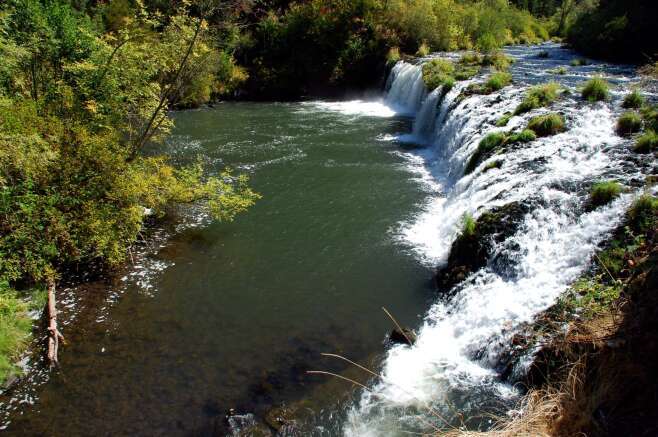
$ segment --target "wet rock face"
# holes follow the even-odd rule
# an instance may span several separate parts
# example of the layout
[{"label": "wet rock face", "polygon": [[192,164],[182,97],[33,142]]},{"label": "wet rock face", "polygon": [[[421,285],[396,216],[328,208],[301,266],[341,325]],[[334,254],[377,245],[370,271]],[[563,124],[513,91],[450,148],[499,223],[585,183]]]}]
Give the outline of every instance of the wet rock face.
[{"label": "wet rock face", "polygon": [[518,202],[514,202],[484,213],[477,219],[475,232],[471,235],[462,235],[453,242],[447,264],[443,267],[437,269],[435,280],[437,288],[440,292],[449,292],[454,286],[462,281],[469,275],[486,265],[492,253],[495,244],[500,243],[515,233],[522,220],[523,216],[529,211],[528,207]]},{"label": "wet rock face", "polygon": [[403,327],[402,330],[395,328],[389,335],[389,341],[394,344],[404,344],[413,345],[417,340],[416,334],[413,330],[409,328]]}]

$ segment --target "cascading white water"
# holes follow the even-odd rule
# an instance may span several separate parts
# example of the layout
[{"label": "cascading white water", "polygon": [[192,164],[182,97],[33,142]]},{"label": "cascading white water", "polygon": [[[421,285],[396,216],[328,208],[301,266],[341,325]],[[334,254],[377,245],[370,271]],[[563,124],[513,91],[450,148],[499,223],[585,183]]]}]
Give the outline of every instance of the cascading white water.
[{"label": "cascading white water", "polygon": [[[596,247],[620,221],[624,211],[637,193],[628,192],[607,206],[588,212],[583,208],[589,186],[599,179],[612,177],[628,185],[643,178],[640,168],[624,165],[629,143],[614,135],[614,124],[618,98],[609,103],[584,104],[575,97],[565,97],[550,110],[559,110],[566,118],[568,130],[562,134],[538,139],[527,145],[490,158],[468,175],[463,175],[465,165],[484,135],[497,130],[516,130],[526,125],[528,118],[548,111],[540,109],[524,116],[513,117],[506,128],[495,127],[496,120],[519,103],[527,85],[548,79],[559,80],[572,90],[595,69],[580,71],[572,69],[566,77],[546,77],[548,69],[568,65],[574,54],[556,45],[545,45],[540,48],[510,49],[517,61],[512,70],[516,84],[489,96],[472,96],[455,105],[455,98],[466,84],[460,83],[440,101],[438,90],[428,93],[417,90],[420,67],[400,62],[393,70],[387,102],[395,107],[416,108],[413,137],[420,143],[431,143],[430,149],[419,154],[438,188],[420,215],[396,231],[400,241],[412,249],[424,263],[433,266],[444,264],[466,212],[477,217],[484,211],[517,201],[529,208],[514,236],[496,246],[487,266],[458,284],[453,299],[439,299],[428,311],[414,347],[396,346],[388,350],[380,378],[349,412],[343,433],[348,436],[396,436],[408,431],[425,432],[433,430],[426,423],[445,426],[441,417],[455,418],[457,412],[468,416],[486,411],[487,405],[508,402],[517,395],[514,389],[498,377],[495,367],[515,327],[546,309],[587,266]],[[632,70],[617,67],[609,81],[627,83]],[[487,163],[495,160],[503,161],[501,167],[483,171]],[[538,50],[548,50],[549,59],[539,61]],[[429,414],[428,404],[438,413]]]},{"label": "cascading white water", "polygon": [[420,108],[422,102],[426,94],[426,89],[422,77],[422,69],[420,66],[409,64],[405,62],[398,62],[392,70],[389,77],[387,86],[388,92],[386,99],[386,103],[393,107],[399,112],[411,115],[415,115]]}]

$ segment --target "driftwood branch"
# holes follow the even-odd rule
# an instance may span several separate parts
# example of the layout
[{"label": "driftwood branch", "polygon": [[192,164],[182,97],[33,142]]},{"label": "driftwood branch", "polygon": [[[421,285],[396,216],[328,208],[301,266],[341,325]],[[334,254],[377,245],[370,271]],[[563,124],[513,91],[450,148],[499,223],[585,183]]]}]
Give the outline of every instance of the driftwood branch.
[{"label": "driftwood branch", "polygon": [[56,307],[55,284],[54,280],[49,280],[48,285],[48,300],[47,304],[48,316],[48,350],[47,355],[51,367],[54,367],[58,365],[58,350],[60,339],[63,343],[64,338],[57,328],[57,312]]}]

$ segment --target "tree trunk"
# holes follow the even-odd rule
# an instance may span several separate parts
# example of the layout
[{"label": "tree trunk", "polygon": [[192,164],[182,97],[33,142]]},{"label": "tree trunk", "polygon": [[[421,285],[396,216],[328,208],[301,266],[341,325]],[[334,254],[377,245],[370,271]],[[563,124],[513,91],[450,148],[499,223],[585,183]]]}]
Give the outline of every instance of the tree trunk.
[{"label": "tree trunk", "polygon": [[47,356],[51,367],[54,367],[58,365],[58,355],[59,339],[63,340],[63,337],[57,327],[57,312],[56,308],[55,285],[54,280],[48,280],[48,300],[47,304],[48,314],[48,349]]}]

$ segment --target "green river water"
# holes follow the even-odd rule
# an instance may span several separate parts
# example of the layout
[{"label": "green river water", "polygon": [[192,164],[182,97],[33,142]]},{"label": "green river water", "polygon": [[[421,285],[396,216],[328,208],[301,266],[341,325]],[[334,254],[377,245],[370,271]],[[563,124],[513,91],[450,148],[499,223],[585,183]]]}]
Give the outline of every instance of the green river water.
[{"label": "green river water", "polygon": [[[392,325],[380,308],[387,306],[404,324],[416,326],[432,299],[431,270],[420,264],[394,236],[399,222],[412,218],[426,194],[395,142],[387,141],[389,135],[409,130],[409,120],[397,117],[377,117],[333,111],[314,103],[267,104],[225,103],[212,108],[177,113],[174,134],[162,150],[180,164],[201,158],[208,168],[218,170],[228,165],[250,175],[252,187],[264,196],[257,205],[231,223],[208,223],[180,231],[140,264],[148,281],[91,284],[77,293],[83,297],[62,302],[76,318],[62,329],[70,344],[61,351],[61,370],[52,374],[50,381],[32,387],[34,406],[15,412],[5,433],[16,435],[220,435],[226,432],[224,417],[229,408],[262,416],[273,406],[297,401],[313,390],[322,393],[324,378],[305,374],[306,369],[344,369],[318,354],[332,351],[370,362],[383,353],[386,334]],[[123,287],[120,296],[107,305],[107,288]],[[326,392],[326,405],[335,401],[336,392]],[[351,389],[345,382],[338,391]]]}]

